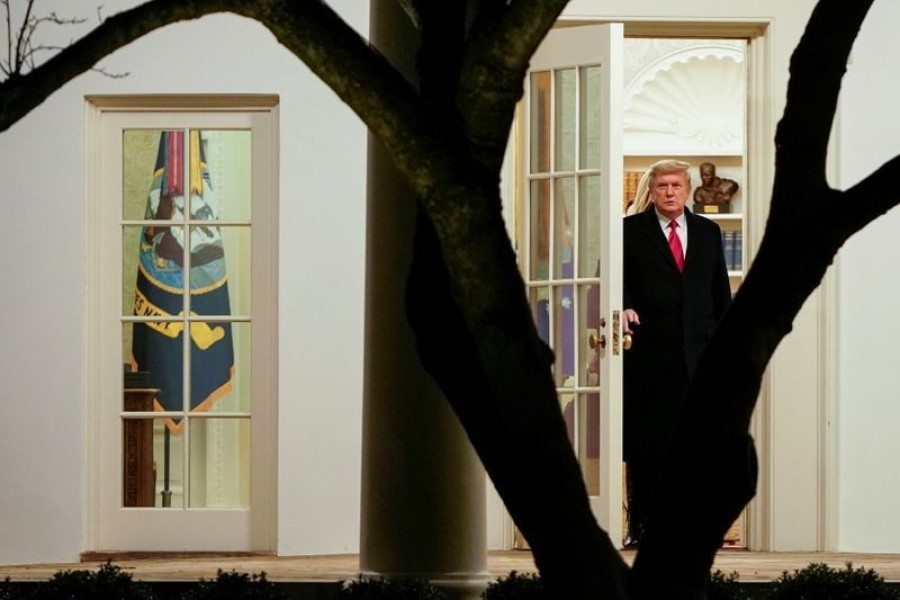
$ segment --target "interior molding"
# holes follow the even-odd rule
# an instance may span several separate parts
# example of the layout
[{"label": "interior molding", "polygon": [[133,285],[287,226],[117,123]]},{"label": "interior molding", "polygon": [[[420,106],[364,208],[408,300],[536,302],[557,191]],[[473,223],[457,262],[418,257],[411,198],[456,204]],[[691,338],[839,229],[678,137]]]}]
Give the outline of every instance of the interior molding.
[{"label": "interior molding", "polygon": [[624,146],[626,155],[665,155],[669,154],[726,155],[742,155],[744,148],[744,100],[746,93],[743,47],[710,41],[673,48],[640,68],[626,84],[624,98]]}]

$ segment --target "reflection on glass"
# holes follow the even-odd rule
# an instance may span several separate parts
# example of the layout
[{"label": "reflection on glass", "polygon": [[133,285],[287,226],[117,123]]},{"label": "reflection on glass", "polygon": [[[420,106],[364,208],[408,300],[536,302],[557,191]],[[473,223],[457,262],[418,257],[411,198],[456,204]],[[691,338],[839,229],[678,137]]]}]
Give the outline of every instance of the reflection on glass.
[{"label": "reflection on glass", "polygon": [[[122,506],[127,507],[182,507],[183,471],[183,444],[179,435],[170,435],[163,419],[140,418],[136,419],[123,419],[123,493]],[[128,411],[147,410],[153,403],[153,392],[126,389],[124,395],[124,408]]]},{"label": "reflection on glass", "polygon": [[576,452],[581,466],[585,482],[587,486],[589,495],[600,495],[600,472],[599,455],[600,415],[599,394],[579,394],[578,401],[578,444]]},{"label": "reflection on glass", "polygon": [[599,270],[601,254],[601,233],[600,176],[586,176],[579,179],[579,252],[578,277],[599,277]]},{"label": "reflection on glass", "polygon": [[575,231],[575,180],[571,176],[554,180],[555,204],[556,209],[554,213],[555,224],[554,249],[554,277],[558,279],[571,279],[574,275]]},{"label": "reflection on glass", "polygon": [[533,287],[528,290],[529,302],[537,331],[539,336],[548,346],[551,344],[550,337],[550,320],[549,309],[550,287]]},{"label": "reflection on glass", "polygon": [[531,117],[530,127],[531,133],[530,161],[531,173],[547,173],[550,168],[550,134],[551,128],[550,113],[551,92],[550,83],[551,79],[549,70],[544,72],[536,72],[531,75],[530,111]]},{"label": "reflection on glass", "polygon": [[573,387],[575,383],[575,367],[576,354],[575,316],[576,308],[574,298],[574,286],[568,285],[554,288],[554,304],[552,316],[553,320],[554,342],[552,346],[555,353],[555,365],[556,383],[558,387]]},{"label": "reflection on glass", "polygon": [[581,90],[581,107],[580,118],[581,124],[579,145],[580,151],[580,169],[597,169],[601,167],[600,158],[601,122],[600,116],[602,108],[601,101],[601,67],[597,66],[580,68]]},{"label": "reflection on glass", "polygon": [[555,149],[555,170],[560,171],[570,171],[575,169],[575,147],[576,99],[576,69],[566,69],[555,72],[555,127],[554,135]]},{"label": "reflection on glass", "polygon": [[550,221],[550,180],[533,180],[530,185],[530,244],[531,248],[530,261],[530,276],[532,280],[546,280],[549,276],[550,244],[551,240]]},{"label": "reflection on glass", "polygon": [[249,508],[250,480],[250,422],[248,418],[232,419],[192,418],[190,424],[190,508]]}]

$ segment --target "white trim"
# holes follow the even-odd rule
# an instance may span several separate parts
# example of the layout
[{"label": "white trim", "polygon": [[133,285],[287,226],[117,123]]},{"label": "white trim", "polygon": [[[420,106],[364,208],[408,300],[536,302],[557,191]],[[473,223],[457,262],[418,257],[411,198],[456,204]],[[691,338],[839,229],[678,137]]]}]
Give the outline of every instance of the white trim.
[{"label": "white trim", "polygon": [[[746,251],[745,265],[751,264],[764,231],[768,210],[767,196],[773,176],[774,151],[769,132],[774,131],[772,96],[771,91],[774,87],[771,45],[771,22],[762,27],[760,36],[749,38],[746,61],[748,77],[747,130],[745,170],[747,179],[746,192],[745,245]],[[756,442],[760,470],[756,499],[749,504],[747,511],[748,548],[752,550],[771,550],[774,543],[774,521],[772,507],[774,500],[770,466],[774,455],[772,434],[773,429],[771,404],[774,386],[771,373],[767,370],[763,377],[757,405],[751,424],[751,432]]]},{"label": "white trim", "polygon": [[[97,235],[97,224],[99,220],[99,203],[90,199],[99,197],[100,183],[100,163],[98,153],[93,151],[94,142],[99,136],[101,112],[97,106],[87,101],[84,106],[85,122],[85,193],[83,198],[85,217],[85,287],[83,291],[85,304],[84,342],[85,348],[83,367],[83,398],[92,399],[91,391],[99,388],[99,370],[88,367],[101,364],[99,324],[100,312],[97,299],[90,282],[100,280],[99,266],[101,249]],[[85,412],[85,500],[88,513],[84,523],[86,548],[94,548],[98,540],[99,504],[99,468],[98,451],[99,429],[97,425],[99,413],[97,403],[87,400]]]}]

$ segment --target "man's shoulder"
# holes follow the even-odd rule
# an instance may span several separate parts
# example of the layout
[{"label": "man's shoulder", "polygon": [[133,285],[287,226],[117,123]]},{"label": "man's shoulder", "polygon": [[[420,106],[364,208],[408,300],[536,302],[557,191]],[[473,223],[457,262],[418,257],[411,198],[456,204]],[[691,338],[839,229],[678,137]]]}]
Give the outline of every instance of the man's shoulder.
[{"label": "man's shoulder", "polygon": [[625,228],[631,228],[636,227],[651,221],[651,217],[655,217],[654,211],[651,208],[642,212],[629,215],[624,217],[623,224]]}]

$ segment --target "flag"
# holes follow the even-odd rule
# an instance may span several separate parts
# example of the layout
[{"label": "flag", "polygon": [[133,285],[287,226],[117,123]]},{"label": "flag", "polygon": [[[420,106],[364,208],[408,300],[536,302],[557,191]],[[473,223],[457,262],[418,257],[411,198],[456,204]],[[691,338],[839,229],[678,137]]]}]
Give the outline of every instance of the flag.
[{"label": "flag", "polygon": [[[221,230],[214,223],[218,218],[219,208],[204,158],[204,149],[199,131],[192,130],[189,137],[188,201],[186,206],[184,167],[184,131],[163,131],[160,135],[156,162],[144,219],[173,221],[172,225],[146,225],[141,232],[134,306],[134,315],[166,317],[180,316],[183,320],[135,322],[133,328],[133,370],[148,372],[151,387],[159,389],[154,408],[159,411],[180,411],[184,409],[184,332],[187,327],[190,339],[189,407],[191,411],[208,409],[222,396],[230,391],[234,365],[234,357],[231,323],[184,320],[185,274],[190,294],[190,315],[230,315],[230,305]],[[166,424],[173,433],[181,432],[181,419],[166,419]],[[187,238],[184,226],[186,210],[190,210],[191,219],[199,221],[190,227]],[[188,273],[184,270],[186,241],[190,252]]]}]

